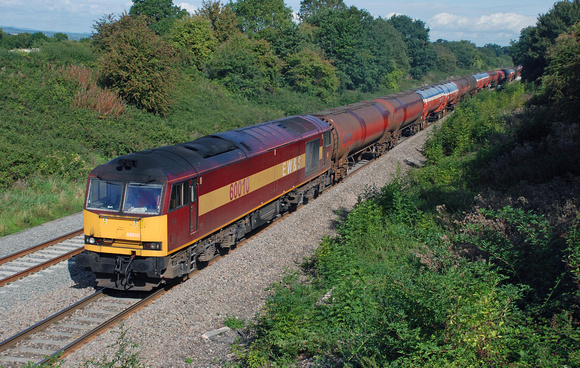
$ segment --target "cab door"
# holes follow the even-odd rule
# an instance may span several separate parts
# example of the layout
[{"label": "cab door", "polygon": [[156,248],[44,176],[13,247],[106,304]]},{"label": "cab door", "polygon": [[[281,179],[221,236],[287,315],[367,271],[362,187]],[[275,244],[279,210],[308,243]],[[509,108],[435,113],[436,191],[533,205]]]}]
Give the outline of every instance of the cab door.
[{"label": "cab door", "polygon": [[190,180],[190,187],[189,185],[190,193],[189,197],[190,199],[190,232],[191,234],[195,233],[198,229],[198,185],[196,179]]}]

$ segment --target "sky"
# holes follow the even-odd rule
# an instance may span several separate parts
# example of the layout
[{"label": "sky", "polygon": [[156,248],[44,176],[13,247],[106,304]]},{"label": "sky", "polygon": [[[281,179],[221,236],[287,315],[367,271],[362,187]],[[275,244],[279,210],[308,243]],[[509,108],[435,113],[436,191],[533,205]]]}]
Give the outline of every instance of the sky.
[{"label": "sky", "polygon": [[[346,6],[355,6],[360,9],[365,9],[375,17],[388,18],[395,14],[407,16],[424,21],[430,30],[430,40],[444,39],[450,41],[468,40],[479,46],[491,43],[507,46],[511,41],[519,38],[521,29],[535,24],[539,14],[545,14],[553,8],[554,0],[442,0],[420,1],[390,0],[344,0]],[[13,27],[44,31],[71,33],[92,33],[95,21],[108,14],[120,14],[130,9],[132,4],[131,0],[0,0],[0,27]],[[203,0],[173,0],[174,4],[193,13],[201,4]],[[300,0],[285,0],[286,5],[296,12],[300,9]],[[222,5],[230,0],[222,0]]]}]

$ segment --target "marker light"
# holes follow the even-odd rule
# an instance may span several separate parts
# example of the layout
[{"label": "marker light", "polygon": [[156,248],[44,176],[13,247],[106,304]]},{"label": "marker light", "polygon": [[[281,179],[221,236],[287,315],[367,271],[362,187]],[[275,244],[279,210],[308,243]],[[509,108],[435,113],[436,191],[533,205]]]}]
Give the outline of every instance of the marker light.
[{"label": "marker light", "polygon": [[159,242],[144,242],[143,245],[143,249],[152,250],[160,250],[161,248],[161,243]]}]

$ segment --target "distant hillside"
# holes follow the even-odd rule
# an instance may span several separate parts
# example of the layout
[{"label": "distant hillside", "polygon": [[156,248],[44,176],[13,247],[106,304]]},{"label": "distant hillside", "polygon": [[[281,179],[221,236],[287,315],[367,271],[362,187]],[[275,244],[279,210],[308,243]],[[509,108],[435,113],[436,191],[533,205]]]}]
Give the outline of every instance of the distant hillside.
[{"label": "distant hillside", "polygon": [[53,37],[57,33],[63,33],[67,34],[70,40],[79,40],[83,38],[87,38],[91,37],[91,33],[74,33],[68,32],[48,31],[20,28],[5,26],[0,25],[0,27],[4,32],[8,34],[31,33],[42,32],[48,37]]}]

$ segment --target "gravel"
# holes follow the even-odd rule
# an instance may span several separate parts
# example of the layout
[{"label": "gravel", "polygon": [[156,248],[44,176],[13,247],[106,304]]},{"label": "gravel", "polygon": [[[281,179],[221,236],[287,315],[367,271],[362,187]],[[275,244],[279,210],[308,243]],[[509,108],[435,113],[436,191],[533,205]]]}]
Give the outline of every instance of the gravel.
[{"label": "gravel", "polygon": [[[235,332],[224,329],[224,333],[208,339],[212,331],[222,328],[226,316],[250,320],[257,314],[270,294],[266,289],[274,282],[281,279],[288,270],[295,269],[309,256],[323,237],[335,235],[337,214],[352,209],[361,194],[372,187],[380,187],[393,178],[399,166],[402,171],[424,164],[425,160],[420,151],[429,129],[407,139],[381,158],[363,168],[315,200],[248,240],[245,244],[200,272],[151,304],[125,320],[123,329],[126,333],[126,339],[137,344],[140,360],[150,367],[220,367],[232,358],[230,344],[235,337]],[[0,288],[0,341],[94,292],[94,286],[91,277],[77,267],[73,261],[67,261],[4,287]],[[0,239],[0,255],[9,253],[55,237],[82,227],[82,214],[78,214]],[[90,358],[101,359],[105,354],[111,356],[117,350],[108,346],[114,345],[119,335],[119,328],[114,328],[99,336],[65,358],[63,367],[77,367]]]}]

